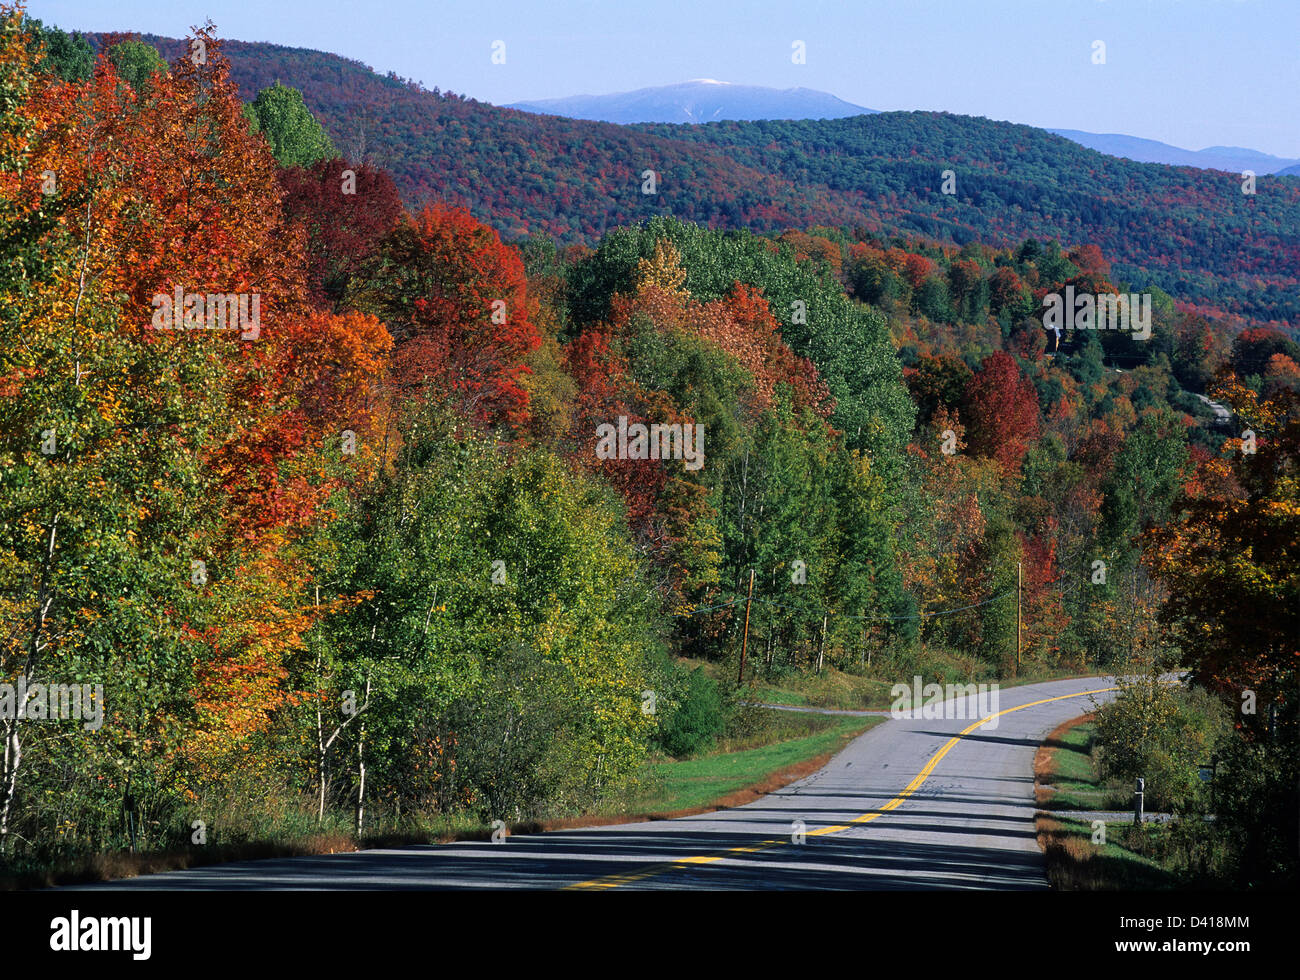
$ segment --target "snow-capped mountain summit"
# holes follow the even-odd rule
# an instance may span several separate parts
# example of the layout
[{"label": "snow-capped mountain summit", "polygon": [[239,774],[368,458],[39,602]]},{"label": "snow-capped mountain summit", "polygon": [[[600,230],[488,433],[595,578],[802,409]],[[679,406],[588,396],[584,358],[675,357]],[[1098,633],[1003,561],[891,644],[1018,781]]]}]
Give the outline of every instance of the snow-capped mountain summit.
[{"label": "snow-capped mountain summit", "polygon": [[586,95],[514,103],[507,107],[530,112],[626,124],[642,122],[680,123],[701,123],[720,120],[800,119],[830,119],[872,113],[869,109],[846,102],[830,94],[805,88],[779,89],[730,83],[714,79],[700,78],[679,84],[604,95]]}]

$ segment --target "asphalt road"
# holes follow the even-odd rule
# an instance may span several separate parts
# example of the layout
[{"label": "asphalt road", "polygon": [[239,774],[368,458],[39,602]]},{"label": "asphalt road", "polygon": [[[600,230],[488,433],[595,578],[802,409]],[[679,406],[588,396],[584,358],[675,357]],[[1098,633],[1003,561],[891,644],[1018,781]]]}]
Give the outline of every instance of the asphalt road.
[{"label": "asphalt road", "polygon": [[818,773],[744,806],[684,818],[506,838],[502,843],[459,843],[219,865],[93,885],[85,889],[221,890],[438,889],[873,889],[1045,889],[1044,861],[1035,840],[1032,764],[1037,745],[1057,725],[1113,697],[1110,677],[1060,681],[1002,689],[997,702],[978,711],[975,697],[945,702],[947,718],[891,719],[854,740]]}]

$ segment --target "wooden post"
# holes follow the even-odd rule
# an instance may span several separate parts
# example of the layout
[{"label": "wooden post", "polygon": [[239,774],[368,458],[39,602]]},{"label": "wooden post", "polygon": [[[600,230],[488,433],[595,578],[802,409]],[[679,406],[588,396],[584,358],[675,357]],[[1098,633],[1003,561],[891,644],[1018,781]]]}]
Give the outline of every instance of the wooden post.
[{"label": "wooden post", "polygon": [[751,567],[747,602],[746,607],[744,625],[744,630],[742,640],[742,650],[737,685],[743,684],[743,678],[746,660],[747,638],[754,581],[754,571]]}]

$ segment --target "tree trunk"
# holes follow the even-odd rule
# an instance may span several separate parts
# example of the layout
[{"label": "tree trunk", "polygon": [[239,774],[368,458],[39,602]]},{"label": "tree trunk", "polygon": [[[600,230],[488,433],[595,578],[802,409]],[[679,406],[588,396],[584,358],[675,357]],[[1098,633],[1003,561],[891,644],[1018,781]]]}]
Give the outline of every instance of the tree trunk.
[{"label": "tree trunk", "polygon": [[[22,755],[19,727],[26,714],[26,705],[16,704],[15,717],[4,721],[3,728],[4,747],[3,766],[0,770],[0,853],[5,853],[9,840],[9,825]],[[34,671],[38,655],[42,649],[41,640],[45,623],[53,598],[49,593],[49,583],[55,552],[57,528],[62,513],[56,513],[50,525],[48,543],[42,565],[24,675],[30,677]]]},{"label": "tree trunk", "polygon": [[13,799],[16,791],[17,776],[22,754],[19,733],[19,717],[3,721],[4,754],[3,759],[3,770],[0,770],[0,838],[0,854],[6,853],[9,837],[9,822]]},{"label": "tree trunk", "polygon": [[318,826],[323,822],[326,794],[327,766],[326,746],[323,733],[323,720],[321,706],[321,658],[318,652],[316,664],[317,694],[316,705],[316,722],[318,761],[318,778],[319,792],[318,815]]},{"label": "tree trunk", "polygon": [[[364,816],[366,780],[366,772],[364,752],[365,738],[364,720],[359,724],[358,747],[358,789],[355,824],[356,828],[355,833],[359,840],[364,828]],[[368,703],[371,690],[370,678],[367,674],[366,685],[366,703]]]},{"label": "tree trunk", "polygon": [[322,824],[325,809],[327,773],[326,769],[327,761],[327,752],[321,745],[318,749],[318,773],[319,793],[318,816],[318,825]]}]

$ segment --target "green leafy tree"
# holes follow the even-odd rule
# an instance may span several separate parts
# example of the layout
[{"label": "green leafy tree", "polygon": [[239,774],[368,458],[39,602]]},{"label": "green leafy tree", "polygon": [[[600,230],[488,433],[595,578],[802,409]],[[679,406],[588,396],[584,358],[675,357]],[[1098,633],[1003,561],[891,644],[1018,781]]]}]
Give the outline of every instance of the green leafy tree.
[{"label": "green leafy tree", "polygon": [[142,91],[154,73],[164,73],[168,70],[166,64],[156,49],[152,46],[143,42],[128,39],[115,45],[108,51],[108,58],[113,64],[121,78],[129,83],[136,92]]},{"label": "green leafy tree", "polygon": [[[335,693],[372,686],[371,706],[366,713],[366,755],[375,792],[411,806],[470,806],[493,818],[517,818],[557,806],[589,802],[624,784],[637,771],[653,721],[641,711],[649,600],[612,495],[544,450],[527,451],[509,460],[501,443],[464,426],[442,409],[412,406],[402,422],[403,446],[393,469],[367,490],[335,531],[337,565],[334,592],[371,596],[325,629]],[[361,728],[355,725],[346,738],[351,756]]]},{"label": "green leafy tree", "polygon": [[1145,805],[1152,810],[1185,811],[1203,806],[1206,794],[1198,773],[1199,767],[1210,762],[1218,738],[1228,727],[1225,707],[1202,689],[1184,690],[1162,682],[1158,677],[1151,675],[1117,681],[1120,690],[1115,700],[1101,707],[1096,718],[1102,775],[1127,781],[1144,778]]},{"label": "green leafy tree", "polygon": [[79,33],[67,33],[55,26],[45,27],[39,19],[26,18],[24,24],[31,37],[30,44],[32,50],[39,46],[44,50],[43,56],[36,66],[38,70],[49,71],[66,81],[73,82],[87,80],[92,76],[94,64],[94,52],[86,38]]},{"label": "green leafy tree", "polygon": [[254,129],[264,134],[278,163],[282,166],[308,167],[323,159],[328,159],[337,155],[332,143],[322,127],[305,105],[301,92],[296,89],[277,83],[272,86],[262,89],[245,111]]}]

